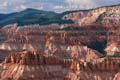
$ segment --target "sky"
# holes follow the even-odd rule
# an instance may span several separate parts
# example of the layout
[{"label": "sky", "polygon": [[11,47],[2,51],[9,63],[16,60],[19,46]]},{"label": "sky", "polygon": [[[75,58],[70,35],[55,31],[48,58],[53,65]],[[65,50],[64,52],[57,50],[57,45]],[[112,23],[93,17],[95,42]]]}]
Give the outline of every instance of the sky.
[{"label": "sky", "polygon": [[32,8],[36,9],[49,11],[62,12],[72,10],[78,10],[89,9],[98,7],[103,6],[111,5],[120,4],[120,0],[0,0],[0,13],[8,13],[21,11],[28,8]]}]

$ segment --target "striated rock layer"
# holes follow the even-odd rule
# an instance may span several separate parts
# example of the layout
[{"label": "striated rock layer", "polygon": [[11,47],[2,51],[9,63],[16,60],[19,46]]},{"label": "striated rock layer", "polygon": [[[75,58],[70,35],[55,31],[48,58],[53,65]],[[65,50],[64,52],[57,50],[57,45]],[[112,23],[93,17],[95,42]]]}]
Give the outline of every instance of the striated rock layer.
[{"label": "striated rock layer", "polygon": [[74,21],[76,24],[77,25],[81,26],[82,25],[87,25],[95,23],[110,24],[108,23],[113,24],[119,24],[120,20],[119,22],[120,18],[120,13],[119,15],[120,9],[120,5],[115,5],[117,6],[102,7],[94,9],[88,10],[78,11],[72,12],[68,14],[67,14],[62,18],[66,19],[70,20],[69,19]]},{"label": "striated rock layer", "polygon": [[[83,58],[72,58],[70,57],[66,58],[62,58],[59,56],[54,55],[38,54],[34,51],[22,51],[24,52],[19,52],[16,54],[12,54],[5,58],[4,62],[1,65],[0,69],[1,75],[1,79],[4,80],[4,79],[7,80],[119,80],[120,78],[120,59],[118,58],[107,57],[105,58],[98,58],[91,61],[87,61]],[[67,56],[71,56],[70,54]]]},{"label": "striated rock layer", "polygon": [[[36,25],[32,26],[32,25],[22,27],[22,26],[17,27],[17,25],[9,25],[1,29],[0,30],[0,61],[2,61],[5,57],[5,59],[0,65],[0,79],[3,80],[120,80],[120,57],[119,59],[120,53],[120,32],[120,24],[119,26],[120,18],[120,6],[118,5],[119,6],[103,7],[91,10],[70,12],[64,16],[64,19],[72,20],[75,24],[66,24],[62,25],[58,24],[44,25]],[[8,55],[7,57],[5,56]]]}]

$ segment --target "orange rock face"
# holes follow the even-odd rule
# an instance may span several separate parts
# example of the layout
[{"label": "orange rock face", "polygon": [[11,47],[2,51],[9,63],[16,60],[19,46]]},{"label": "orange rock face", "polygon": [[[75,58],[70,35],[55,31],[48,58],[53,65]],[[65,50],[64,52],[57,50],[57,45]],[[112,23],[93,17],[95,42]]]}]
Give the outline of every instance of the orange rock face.
[{"label": "orange rock face", "polygon": [[24,52],[19,52],[16,54],[12,54],[5,58],[5,61],[1,64],[0,68],[1,74],[1,79],[4,80],[4,79],[11,80],[119,80],[120,76],[119,77],[120,71],[120,59],[118,58],[114,58],[110,57],[106,58],[101,58],[95,59],[91,61],[87,61],[84,59],[80,58],[60,58],[60,56],[53,56],[41,54],[38,54],[34,51],[22,51]]},{"label": "orange rock face", "polygon": [[[4,51],[5,50],[8,52],[1,52],[1,54],[6,53],[10,53],[1,64],[0,67],[0,78],[3,80],[5,79],[10,80],[119,80],[120,70],[119,71],[120,63],[120,59],[115,57],[110,57],[108,56],[109,54],[113,55],[114,54],[119,53],[119,48],[118,43],[113,43],[109,45],[105,48],[106,44],[114,40],[112,37],[114,36],[116,41],[119,36],[118,37],[112,33],[116,32],[112,30],[110,36],[107,36],[107,31],[105,31],[109,28],[104,27],[99,26],[101,25],[91,25],[89,26],[81,27],[80,30],[67,30],[69,31],[61,30],[53,30],[41,31],[41,28],[37,27],[33,28],[27,27],[28,28],[23,28],[15,27],[11,29],[2,29],[0,33],[2,34],[1,37],[0,49]],[[108,57],[103,58],[101,57],[105,57],[99,52],[103,52],[98,50],[105,50],[106,51]],[[113,51],[113,54],[110,53]],[[115,29],[110,28],[113,30]]]}]

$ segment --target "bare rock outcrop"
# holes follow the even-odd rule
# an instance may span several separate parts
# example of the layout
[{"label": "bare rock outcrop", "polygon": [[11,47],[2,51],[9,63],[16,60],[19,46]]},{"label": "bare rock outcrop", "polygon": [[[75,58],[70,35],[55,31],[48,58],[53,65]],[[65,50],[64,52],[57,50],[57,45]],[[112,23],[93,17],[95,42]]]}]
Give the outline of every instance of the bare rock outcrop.
[{"label": "bare rock outcrop", "polygon": [[22,79],[29,80],[62,80],[66,79],[66,76],[65,76],[69,71],[71,67],[70,67],[73,61],[72,59],[60,59],[54,56],[46,56],[29,51],[23,51],[25,52],[20,52],[16,54],[12,54],[5,58],[5,60],[2,64],[1,69],[2,73],[1,71],[1,79],[5,79],[20,80],[24,80]]},{"label": "bare rock outcrop", "polygon": [[65,19],[69,19],[73,20],[76,24],[80,26],[85,25],[94,24],[92,23],[97,23],[110,24],[108,23],[115,24],[119,24],[120,14],[119,15],[120,10],[120,6],[118,5],[116,6],[102,7],[90,10],[80,11],[73,12],[65,15],[64,18]]},{"label": "bare rock outcrop", "polygon": [[4,80],[4,79],[17,80],[53,80],[88,80],[119,80],[120,68],[120,58],[110,57],[95,59],[92,61],[87,61],[83,59],[74,58],[64,59],[58,58],[61,56],[56,56],[58,57],[51,55],[52,56],[47,56],[43,54],[38,54],[34,51],[22,51],[24,52],[19,52],[16,54],[12,54],[5,58],[5,60],[0,66],[1,79]]},{"label": "bare rock outcrop", "polygon": [[111,44],[110,42],[105,50],[106,51],[108,56],[114,56],[119,57],[120,55],[120,47],[119,42],[111,42]]}]

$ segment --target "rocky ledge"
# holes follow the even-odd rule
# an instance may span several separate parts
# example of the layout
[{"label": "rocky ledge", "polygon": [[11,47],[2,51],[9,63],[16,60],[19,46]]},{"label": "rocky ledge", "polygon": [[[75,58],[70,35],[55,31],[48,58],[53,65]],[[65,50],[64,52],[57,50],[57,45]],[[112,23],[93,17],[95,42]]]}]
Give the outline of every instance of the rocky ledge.
[{"label": "rocky ledge", "polygon": [[80,58],[60,58],[60,56],[41,54],[36,53],[36,51],[22,51],[24,52],[19,52],[16,54],[12,54],[5,58],[5,59],[1,65],[0,67],[1,77],[2,80],[38,80],[119,80],[120,78],[120,60],[119,58],[109,57],[95,59],[91,61],[86,61],[86,60],[82,58],[78,59]]}]

